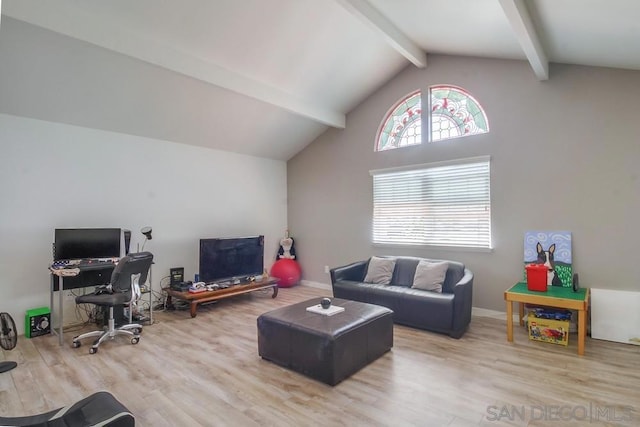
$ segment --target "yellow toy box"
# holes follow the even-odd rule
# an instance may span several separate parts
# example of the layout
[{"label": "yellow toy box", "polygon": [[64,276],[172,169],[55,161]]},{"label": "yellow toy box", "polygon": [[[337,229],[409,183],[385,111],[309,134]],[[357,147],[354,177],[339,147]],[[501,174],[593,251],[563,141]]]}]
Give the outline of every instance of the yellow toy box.
[{"label": "yellow toy box", "polygon": [[570,321],[566,320],[560,320],[540,318],[535,316],[535,313],[530,312],[527,319],[528,330],[530,339],[533,340],[552,343],[567,346],[568,344]]}]

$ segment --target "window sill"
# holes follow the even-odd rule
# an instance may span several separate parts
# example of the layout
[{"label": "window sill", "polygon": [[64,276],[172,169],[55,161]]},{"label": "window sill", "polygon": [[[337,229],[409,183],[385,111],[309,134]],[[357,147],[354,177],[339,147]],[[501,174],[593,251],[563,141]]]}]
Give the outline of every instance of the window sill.
[{"label": "window sill", "polygon": [[494,249],[493,248],[473,247],[451,246],[444,246],[421,244],[412,244],[390,243],[372,243],[372,246],[376,247],[387,248],[407,248],[418,249],[425,250],[423,249],[436,250],[448,251],[457,252],[471,252],[492,253]]}]

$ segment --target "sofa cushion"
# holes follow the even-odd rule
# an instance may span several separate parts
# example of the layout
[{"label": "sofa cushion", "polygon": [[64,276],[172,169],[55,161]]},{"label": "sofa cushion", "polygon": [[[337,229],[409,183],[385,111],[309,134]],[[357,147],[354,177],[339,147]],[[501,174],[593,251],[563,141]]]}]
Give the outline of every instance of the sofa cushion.
[{"label": "sofa cushion", "polygon": [[432,262],[425,260],[420,260],[416,268],[412,288],[419,289],[441,293],[443,284],[445,279],[448,268],[448,262],[444,261],[440,262]]},{"label": "sofa cushion", "polygon": [[396,260],[392,258],[382,258],[373,256],[370,260],[364,282],[367,283],[371,283],[388,285],[391,281],[395,266]]},{"label": "sofa cushion", "polygon": [[411,287],[413,284],[415,273],[416,268],[421,258],[413,257],[398,257],[396,260],[396,267],[392,279],[391,284],[400,286]]}]

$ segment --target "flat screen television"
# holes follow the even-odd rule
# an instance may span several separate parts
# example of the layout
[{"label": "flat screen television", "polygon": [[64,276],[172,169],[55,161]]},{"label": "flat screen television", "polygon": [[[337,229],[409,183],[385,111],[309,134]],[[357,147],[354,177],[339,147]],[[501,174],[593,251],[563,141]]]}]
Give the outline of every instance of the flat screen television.
[{"label": "flat screen television", "polygon": [[252,237],[232,238],[219,238],[201,239],[199,253],[199,280],[206,283],[218,282],[245,278],[262,274],[264,267],[264,236],[256,236]]},{"label": "flat screen television", "polygon": [[97,258],[117,258],[121,256],[121,248],[122,230],[119,228],[79,228],[77,229],[55,229],[54,242],[54,260],[67,260]]}]

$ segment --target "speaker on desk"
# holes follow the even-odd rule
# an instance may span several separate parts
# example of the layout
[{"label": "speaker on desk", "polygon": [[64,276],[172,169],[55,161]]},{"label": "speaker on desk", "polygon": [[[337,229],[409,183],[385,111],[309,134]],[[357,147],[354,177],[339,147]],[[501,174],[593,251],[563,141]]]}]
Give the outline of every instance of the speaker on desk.
[{"label": "speaker on desk", "polygon": [[125,256],[126,255],[128,255],[130,250],[130,246],[131,238],[132,233],[131,230],[123,229],[124,243]]}]

